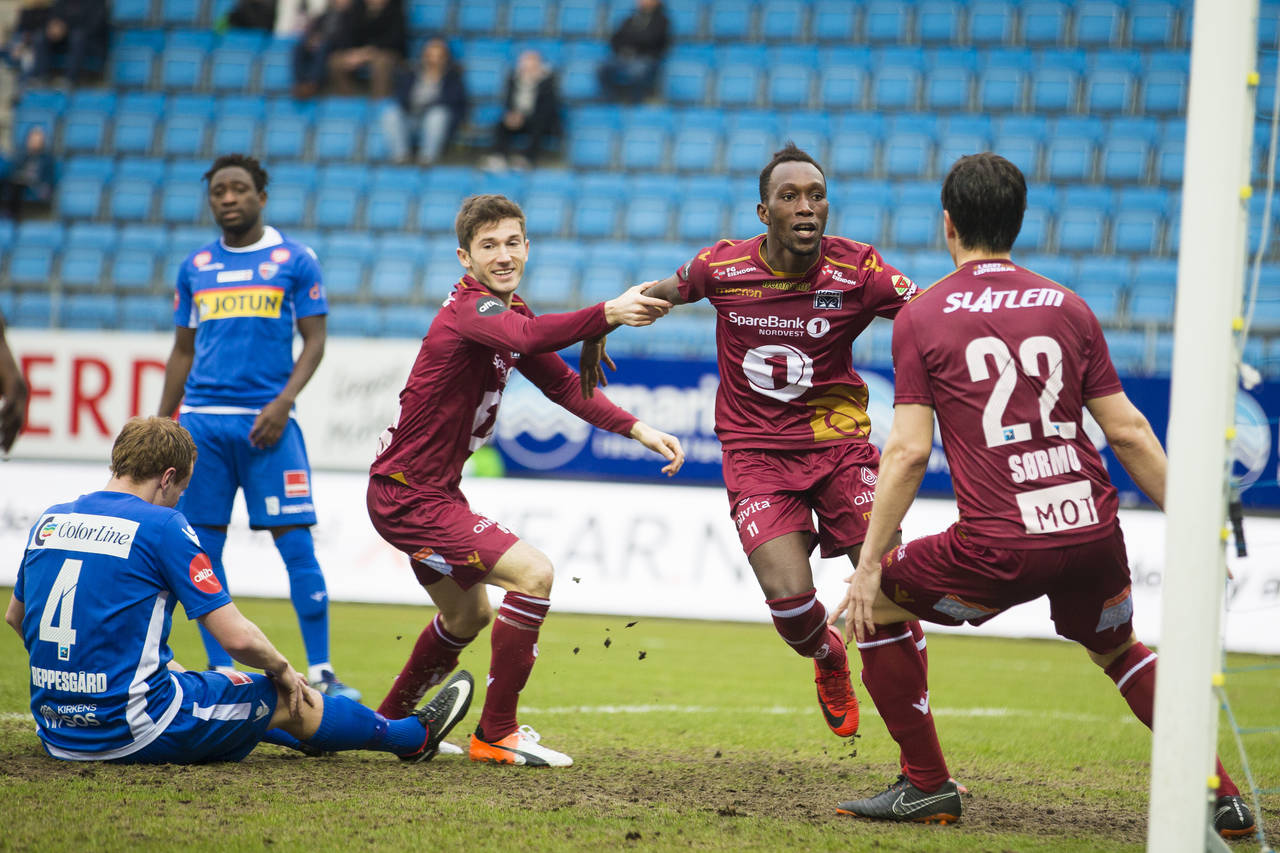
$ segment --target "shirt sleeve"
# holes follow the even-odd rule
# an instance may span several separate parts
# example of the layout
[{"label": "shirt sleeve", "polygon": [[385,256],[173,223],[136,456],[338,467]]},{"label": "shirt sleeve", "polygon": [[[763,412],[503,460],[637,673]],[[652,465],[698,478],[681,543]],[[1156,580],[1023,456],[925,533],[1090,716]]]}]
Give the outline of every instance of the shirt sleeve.
[{"label": "shirt sleeve", "polygon": [[328,310],[321,270],[314,252],[308,247],[300,246],[301,251],[296,256],[293,281],[293,299],[297,318],[325,314]]},{"label": "shirt sleeve", "polygon": [[917,404],[934,405],[931,388],[914,329],[911,312],[903,312],[894,322],[892,340],[892,354],[894,369],[895,404]]},{"label": "shirt sleeve", "polygon": [[918,287],[911,279],[886,262],[873,247],[869,247],[869,252],[863,263],[863,268],[866,273],[864,303],[866,308],[874,311],[878,316],[892,318],[918,293]]},{"label": "shirt sleeve", "polygon": [[189,259],[181,264],[176,278],[174,306],[174,322],[176,327],[193,328],[198,327],[198,318],[194,309],[193,294],[191,284],[191,264]]},{"label": "shirt sleeve", "polygon": [[210,559],[204,552],[196,534],[184,517],[176,511],[163,528],[157,560],[164,583],[173,591],[182,605],[189,619],[194,619],[232,602],[231,597],[214,573]]},{"label": "shirt sleeve", "polygon": [[687,303],[695,302],[707,297],[707,287],[710,280],[709,259],[712,250],[711,246],[701,250],[695,257],[684,264],[676,273],[678,291],[682,299]]},{"label": "shirt sleeve", "polygon": [[573,312],[530,316],[507,308],[498,297],[486,294],[470,299],[463,298],[456,311],[458,333],[465,339],[488,346],[525,354],[549,353],[562,349],[576,342],[608,332],[612,326],[606,320],[602,302]]},{"label": "shirt sleeve", "polygon": [[638,419],[606,398],[602,391],[598,391],[590,398],[584,399],[581,394],[578,374],[557,353],[548,353],[519,359],[517,369],[542,391],[544,395],[581,419],[599,428],[627,436]]},{"label": "shirt sleeve", "polygon": [[1123,388],[1110,356],[1103,332],[1094,314],[1085,306],[1085,314],[1087,318],[1086,337],[1083,349],[1085,356],[1082,384],[1082,396],[1085,401],[1121,392]]}]

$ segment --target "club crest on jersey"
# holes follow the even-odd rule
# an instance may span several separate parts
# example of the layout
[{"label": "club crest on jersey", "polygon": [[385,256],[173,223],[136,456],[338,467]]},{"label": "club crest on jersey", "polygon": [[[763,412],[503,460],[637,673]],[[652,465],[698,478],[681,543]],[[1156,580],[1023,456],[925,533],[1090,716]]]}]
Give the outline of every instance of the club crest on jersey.
[{"label": "club crest on jersey", "polygon": [[481,299],[477,301],[476,306],[477,313],[483,316],[490,316],[505,310],[505,306],[501,300],[495,297],[489,296]]},{"label": "club crest on jersey", "polygon": [[193,265],[198,268],[202,268],[206,266],[211,262],[212,258],[211,252],[207,251],[201,251],[194,256],[192,260]]},{"label": "club crest on jersey", "polygon": [[281,247],[273,250],[270,255],[271,261],[278,263],[283,263],[291,258],[291,252],[286,248]]},{"label": "club crest on jersey", "polygon": [[917,288],[914,282],[903,274],[896,274],[891,279],[892,285],[896,293],[905,298],[913,295]]},{"label": "club crest on jersey", "polygon": [[308,474],[306,470],[288,470],[283,473],[284,481],[284,491],[285,497],[305,497],[310,494]]},{"label": "club crest on jersey", "polygon": [[257,270],[260,277],[264,280],[268,280],[274,277],[280,269],[278,263],[264,262],[259,264]]},{"label": "club crest on jersey", "polygon": [[840,309],[842,306],[842,291],[820,290],[814,293],[813,302],[813,308],[817,310],[827,310]]}]

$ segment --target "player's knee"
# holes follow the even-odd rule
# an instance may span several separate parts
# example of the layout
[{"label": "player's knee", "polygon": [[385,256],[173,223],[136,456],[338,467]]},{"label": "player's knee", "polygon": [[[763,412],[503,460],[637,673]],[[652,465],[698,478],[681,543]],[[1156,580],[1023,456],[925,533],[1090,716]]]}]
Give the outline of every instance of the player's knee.
[{"label": "player's knee", "polygon": [[490,624],[493,617],[493,611],[486,597],[478,600],[465,602],[465,605],[450,612],[442,611],[441,615],[445,630],[457,637],[473,637]]},{"label": "player's knee", "polygon": [[530,560],[522,570],[513,591],[532,596],[544,598],[549,597],[552,588],[554,577],[554,570],[550,560],[539,552],[536,559]]},{"label": "player's knee", "polygon": [[1137,643],[1137,639],[1135,634],[1131,634],[1128,638],[1117,647],[1107,652],[1102,653],[1087,649],[1086,650],[1091,660],[1102,669],[1106,669]]}]

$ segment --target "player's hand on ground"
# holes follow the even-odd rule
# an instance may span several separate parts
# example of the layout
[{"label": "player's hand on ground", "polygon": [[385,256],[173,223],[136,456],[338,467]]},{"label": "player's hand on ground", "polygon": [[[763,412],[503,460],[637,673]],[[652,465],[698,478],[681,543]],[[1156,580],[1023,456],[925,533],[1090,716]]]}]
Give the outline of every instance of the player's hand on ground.
[{"label": "player's hand on ground", "polygon": [[616,372],[617,368],[606,351],[606,335],[583,341],[579,359],[579,371],[581,390],[584,399],[592,399],[596,385],[605,388],[608,384],[608,379],[603,367]]},{"label": "player's hand on ground", "polygon": [[668,301],[644,295],[644,290],[657,282],[646,282],[630,288],[620,295],[605,303],[606,317],[611,324],[618,325],[641,326],[649,325],[667,313],[673,305]]},{"label": "player's hand on ground", "polygon": [[655,429],[638,420],[630,432],[630,437],[636,440],[646,447],[663,456],[669,462],[661,470],[670,477],[679,471],[685,460],[685,454],[678,438],[674,436]]},{"label": "player's hand on ground", "polygon": [[272,447],[278,442],[288,422],[291,404],[281,399],[277,399],[266,405],[256,417],[249,435],[250,442],[253,447],[261,449]]}]

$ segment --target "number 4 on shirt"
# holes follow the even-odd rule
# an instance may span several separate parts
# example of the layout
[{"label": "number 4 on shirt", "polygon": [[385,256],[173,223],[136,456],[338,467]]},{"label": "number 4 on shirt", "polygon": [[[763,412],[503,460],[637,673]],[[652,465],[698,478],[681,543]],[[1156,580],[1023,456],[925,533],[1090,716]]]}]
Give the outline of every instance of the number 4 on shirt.
[{"label": "number 4 on shirt", "polygon": [[[72,645],[76,643],[76,631],[72,626],[75,597],[83,561],[78,559],[67,559],[63,563],[48,595],[40,618],[38,639],[42,641],[56,643],[58,647],[58,659],[64,661],[69,660]],[[54,615],[58,614],[58,623],[54,624]]]}]

